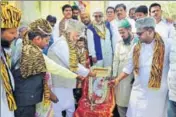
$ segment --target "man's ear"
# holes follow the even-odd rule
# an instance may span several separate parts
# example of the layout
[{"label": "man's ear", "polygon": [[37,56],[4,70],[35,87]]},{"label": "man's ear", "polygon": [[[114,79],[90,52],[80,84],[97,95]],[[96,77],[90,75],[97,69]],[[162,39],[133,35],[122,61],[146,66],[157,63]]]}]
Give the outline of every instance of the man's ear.
[{"label": "man's ear", "polygon": [[149,10],[149,16],[151,16],[151,12]]},{"label": "man's ear", "polygon": [[38,36],[34,37],[35,38],[31,41],[36,42],[38,41],[42,38],[40,36]]}]

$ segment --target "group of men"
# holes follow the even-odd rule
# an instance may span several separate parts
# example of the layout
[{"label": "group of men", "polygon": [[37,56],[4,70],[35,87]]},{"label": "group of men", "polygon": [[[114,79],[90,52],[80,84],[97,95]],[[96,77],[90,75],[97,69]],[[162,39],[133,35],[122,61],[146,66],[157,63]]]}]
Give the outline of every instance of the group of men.
[{"label": "group of men", "polygon": [[[28,28],[20,28],[22,32],[19,39],[13,40],[17,38],[17,29],[19,26],[22,12],[18,9],[6,3],[1,3],[2,12],[1,17],[2,20],[1,25],[1,108],[1,117],[36,117],[36,105],[43,101],[44,106],[53,102],[54,117],[63,117],[62,112],[66,110],[66,116],[70,117],[74,116],[75,108],[75,91],[77,82],[85,78],[96,77],[96,73],[91,71],[90,67],[111,67],[113,80],[109,80],[109,87],[114,87],[117,107],[120,117],[176,117],[176,49],[174,45],[176,42],[176,35],[173,23],[174,22],[162,17],[162,10],[160,4],[156,3],[151,4],[148,11],[148,6],[142,5],[136,8],[131,8],[128,17],[127,12],[127,7],[123,4],[119,4],[114,8],[109,6],[106,11],[106,20],[103,12],[99,9],[95,9],[93,13],[93,19],[91,22],[90,14],[86,12],[81,12],[77,6],[73,7],[67,4],[62,7],[62,11],[64,16],[61,21],[56,22],[56,18],[48,15],[47,19],[39,19],[29,24]],[[47,82],[46,73],[50,73],[53,87],[49,89]],[[85,49],[88,53],[88,57],[79,56]],[[86,42],[77,47],[82,39]],[[82,64],[87,62],[87,58],[90,62],[88,64]]]}]

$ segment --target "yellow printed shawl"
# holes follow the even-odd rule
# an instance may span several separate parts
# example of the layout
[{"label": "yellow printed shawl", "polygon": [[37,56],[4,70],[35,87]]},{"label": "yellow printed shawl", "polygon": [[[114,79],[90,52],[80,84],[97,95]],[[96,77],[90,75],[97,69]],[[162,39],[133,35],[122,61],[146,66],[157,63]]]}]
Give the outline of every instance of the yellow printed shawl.
[{"label": "yellow printed shawl", "polygon": [[1,72],[2,81],[4,88],[6,92],[7,101],[8,105],[10,111],[13,111],[17,109],[16,103],[13,95],[12,86],[10,84],[11,80],[10,82],[10,76],[9,76],[7,67],[8,67],[11,65],[9,65],[10,63],[10,59],[6,53],[3,53],[7,55],[6,56],[5,58],[8,65],[8,66],[6,66],[5,61],[3,61],[3,56],[1,56],[0,66]]},{"label": "yellow printed shawl", "polygon": [[102,22],[101,25],[103,25],[103,32],[99,29],[98,28],[95,24],[95,22],[93,22],[93,26],[96,32],[101,39],[105,39],[106,33],[106,29],[105,22]]},{"label": "yellow printed shawl", "polygon": [[20,24],[21,17],[22,13],[18,8],[14,7],[13,6],[8,4],[8,2],[1,2],[1,28],[17,28]]},{"label": "yellow printed shawl", "polygon": [[59,30],[60,36],[64,33],[65,25],[65,21],[66,20],[62,19],[59,24]]},{"label": "yellow printed shawl", "polygon": [[[162,73],[163,67],[164,57],[165,51],[165,47],[164,43],[162,39],[158,33],[155,33],[154,40],[155,38],[155,44],[153,56],[152,64],[151,68],[150,77],[148,85],[149,88],[158,89],[160,88],[161,84]],[[133,55],[134,71],[135,75],[138,75],[139,71],[139,61],[141,46],[141,42],[137,42],[139,43],[134,47]]]},{"label": "yellow printed shawl", "polygon": [[[23,78],[28,78],[28,76],[33,75],[39,74],[41,73],[45,73],[47,71],[45,61],[42,52],[39,48],[39,47],[34,44],[33,44],[31,40],[29,40],[28,33],[27,31],[23,40],[22,55],[21,59],[20,68],[21,74]],[[49,22],[43,19],[38,19],[29,25],[30,28],[29,31],[33,31],[32,32],[41,34],[41,35],[45,34],[50,34],[52,30],[51,26],[50,26]],[[48,82],[44,80],[44,103],[47,107],[50,103],[50,93],[49,88],[47,83]]]},{"label": "yellow printed shawl", "polygon": [[70,40],[70,33],[64,33],[64,37],[65,37],[68,44],[69,50],[69,68],[72,72],[76,72],[78,68],[78,62],[79,64],[78,59],[78,54],[76,53],[78,53],[74,43]]}]

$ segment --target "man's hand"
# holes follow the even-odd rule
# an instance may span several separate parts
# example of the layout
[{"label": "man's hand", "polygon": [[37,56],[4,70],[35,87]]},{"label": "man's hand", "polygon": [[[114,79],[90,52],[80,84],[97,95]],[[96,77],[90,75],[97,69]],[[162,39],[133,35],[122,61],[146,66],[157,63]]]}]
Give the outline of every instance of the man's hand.
[{"label": "man's hand", "polygon": [[92,59],[93,63],[97,63],[97,58],[96,57],[92,57]]},{"label": "man's hand", "polygon": [[50,92],[50,99],[53,103],[57,103],[59,101],[56,95],[51,91]]},{"label": "man's hand", "polygon": [[76,78],[82,81],[84,80],[84,77],[82,76],[77,76]]},{"label": "man's hand", "polygon": [[118,78],[112,80],[110,80],[108,84],[110,87],[114,87],[118,85],[120,82]]},{"label": "man's hand", "polygon": [[96,77],[96,72],[94,72],[90,71],[88,75],[90,77]]},{"label": "man's hand", "polygon": [[166,18],[166,21],[169,23],[174,23],[174,20],[170,18]]}]

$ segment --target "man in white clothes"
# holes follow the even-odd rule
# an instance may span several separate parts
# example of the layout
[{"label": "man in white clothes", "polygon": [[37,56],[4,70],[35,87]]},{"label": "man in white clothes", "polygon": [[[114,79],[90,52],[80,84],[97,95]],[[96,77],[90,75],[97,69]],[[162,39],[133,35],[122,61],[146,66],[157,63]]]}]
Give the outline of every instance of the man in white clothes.
[{"label": "man in white clothes", "polygon": [[174,23],[169,23],[166,19],[162,18],[162,12],[161,5],[157,3],[152,3],[154,4],[151,4],[149,8],[149,12],[150,16],[154,17],[154,18],[156,21],[156,25],[155,30],[161,35],[163,39],[168,39],[166,38],[170,39],[174,39],[175,37],[175,30],[173,24]]},{"label": "man in white clothes", "polygon": [[[62,66],[71,70],[71,71],[81,75],[82,76],[86,77],[89,76],[95,76],[95,73],[90,72],[89,70],[82,65],[78,63],[78,58],[76,48],[75,49],[76,42],[79,38],[80,32],[81,34],[85,26],[81,22],[71,19],[67,21],[66,20],[64,31],[59,39],[54,39],[56,40],[51,46],[48,51],[48,56],[58,64]],[[67,117],[73,117],[73,114],[75,110],[75,102],[73,94],[73,89],[76,88],[76,79],[64,79],[63,81],[63,78],[56,76],[52,74],[53,90],[53,91],[58,98],[59,100],[59,102],[53,105],[54,111],[54,117],[62,117],[62,111],[65,110],[66,110]]]},{"label": "man in white clothes", "polygon": [[[139,40],[137,36],[138,35],[134,35],[131,30],[131,24],[127,21],[129,20],[125,19],[119,22],[119,27],[118,25],[119,32],[123,40],[118,43],[117,43],[114,56],[113,65],[113,76],[116,77],[122,72],[123,68],[126,64],[128,62],[128,58],[127,57],[131,49],[136,42],[137,44]],[[132,84],[132,83],[134,79],[133,73],[131,74],[116,87],[115,86],[116,103],[118,107],[118,110],[120,117],[126,117],[126,114],[128,105],[131,92]]]},{"label": "man in white clothes", "polygon": [[130,99],[128,108],[127,113],[127,117],[166,117],[166,109],[168,88],[167,83],[167,77],[169,69],[169,61],[170,63],[169,57],[171,49],[171,45],[170,40],[166,39],[162,39],[162,38],[155,30],[155,22],[154,18],[148,17],[145,18],[141,18],[136,21],[137,34],[139,37],[140,41],[135,45],[134,46],[129,54],[128,62],[126,66],[124,68],[122,73],[114,80],[109,83],[111,84],[115,83],[117,85],[130,74],[134,72],[135,78],[134,85],[133,83]]},{"label": "man in white clothes", "polygon": [[116,38],[113,38],[113,33],[111,29],[111,26],[109,22],[103,20],[103,14],[101,10],[97,8],[93,14],[93,15],[95,19],[91,22],[93,23],[88,26],[87,34],[88,48],[89,52],[89,56],[93,57],[92,58],[93,64],[93,66],[104,67],[108,67],[112,65],[112,59],[116,42]]},{"label": "man in white clothes", "polygon": [[61,36],[64,30],[65,24],[66,21],[70,19],[72,19],[72,6],[68,4],[67,4],[63,6],[62,9],[63,16],[64,16],[61,21],[57,21],[57,22],[54,27],[53,30],[53,38],[57,38]]},{"label": "man in white clothes", "polygon": [[130,23],[132,28],[132,32],[135,33],[136,32],[135,25],[135,20],[132,19],[127,17],[127,10],[125,5],[123,4],[117,4],[115,8],[115,12],[117,16],[117,18],[116,18],[112,21],[111,22],[113,32],[115,32],[115,35],[114,35],[118,42],[121,40],[122,40],[122,39],[118,31],[118,24],[120,20],[127,19]]},{"label": "man in white clothes", "polygon": [[168,110],[167,114],[168,112],[168,117],[176,117],[176,45],[175,47],[176,43],[176,40],[173,40],[172,46],[173,45],[171,49],[170,60],[170,69],[168,74],[168,78],[169,92],[169,97],[168,106]]}]

